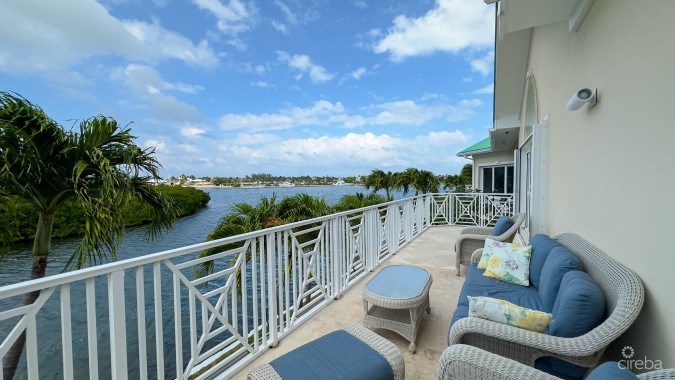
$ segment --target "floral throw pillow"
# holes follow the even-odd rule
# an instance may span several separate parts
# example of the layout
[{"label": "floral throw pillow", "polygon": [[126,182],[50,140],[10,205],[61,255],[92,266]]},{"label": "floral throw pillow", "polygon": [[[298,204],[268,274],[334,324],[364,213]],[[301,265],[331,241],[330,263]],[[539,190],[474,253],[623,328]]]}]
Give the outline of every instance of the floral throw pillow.
[{"label": "floral throw pillow", "polygon": [[484,275],[488,277],[523,286],[529,286],[529,266],[532,246],[511,246],[501,247],[493,247]]},{"label": "floral throw pillow", "polygon": [[531,309],[519,306],[504,300],[487,297],[474,297],[468,296],[469,302],[469,316],[490,320],[496,322],[537,332],[543,333],[550,322],[552,318],[552,314]]},{"label": "floral throw pillow", "polygon": [[516,249],[524,246],[514,243],[510,243],[497,241],[489,238],[486,238],[481,258],[477,266],[478,269],[486,269],[490,258],[493,253],[495,249]]}]

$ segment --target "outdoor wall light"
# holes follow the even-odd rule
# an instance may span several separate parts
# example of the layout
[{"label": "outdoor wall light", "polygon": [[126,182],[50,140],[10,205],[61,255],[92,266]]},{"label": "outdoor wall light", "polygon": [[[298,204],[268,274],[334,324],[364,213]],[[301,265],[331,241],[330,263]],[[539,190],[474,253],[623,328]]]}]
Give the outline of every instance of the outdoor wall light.
[{"label": "outdoor wall light", "polygon": [[584,104],[588,104],[590,108],[595,105],[597,101],[597,89],[595,88],[592,89],[588,88],[582,88],[573,95],[567,103],[567,108],[572,111],[575,111],[582,107]]}]

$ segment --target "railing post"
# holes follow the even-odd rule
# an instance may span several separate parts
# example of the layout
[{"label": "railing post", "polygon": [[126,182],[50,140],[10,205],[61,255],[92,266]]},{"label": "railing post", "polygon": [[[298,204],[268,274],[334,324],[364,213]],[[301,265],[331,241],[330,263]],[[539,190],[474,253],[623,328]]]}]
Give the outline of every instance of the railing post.
[{"label": "railing post", "polygon": [[448,197],[448,210],[449,214],[447,218],[448,222],[449,225],[453,225],[455,224],[454,217],[454,206],[456,195],[455,193],[451,193]]},{"label": "railing post", "polygon": [[111,367],[112,372],[111,377],[114,379],[126,380],[128,374],[127,370],[126,323],[124,286],[124,271],[122,270],[108,274],[108,297],[109,303],[110,335]]},{"label": "railing post", "polygon": [[364,236],[366,252],[365,256],[366,260],[366,269],[371,272],[377,264],[377,251],[376,247],[375,242],[377,235],[377,217],[376,210],[370,209],[365,212],[365,232]]}]

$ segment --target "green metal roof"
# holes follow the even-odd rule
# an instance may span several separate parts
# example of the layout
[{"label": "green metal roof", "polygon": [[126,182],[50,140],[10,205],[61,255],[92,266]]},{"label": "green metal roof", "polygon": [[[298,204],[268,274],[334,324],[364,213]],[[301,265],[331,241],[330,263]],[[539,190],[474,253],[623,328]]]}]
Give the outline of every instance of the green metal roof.
[{"label": "green metal roof", "polygon": [[488,137],[456,154],[459,156],[465,156],[470,155],[477,152],[481,152],[490,151],[491,149],[491,139],[492,138]]}]

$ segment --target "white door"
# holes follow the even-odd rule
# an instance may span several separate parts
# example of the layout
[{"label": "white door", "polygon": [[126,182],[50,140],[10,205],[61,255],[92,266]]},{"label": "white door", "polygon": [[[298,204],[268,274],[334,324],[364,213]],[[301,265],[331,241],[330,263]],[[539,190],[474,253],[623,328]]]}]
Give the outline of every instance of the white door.
[{"label": "white door", "polygon": [[548,148],[548,116],[541,123],[533,126],[533,132],[519,148],[516,152],[517,173],[516,208],[516,213],[525,213],[526,217],[520,232],[523,239],[527,242],[530,236],[539,233],[546,233],[547,209]]}]

